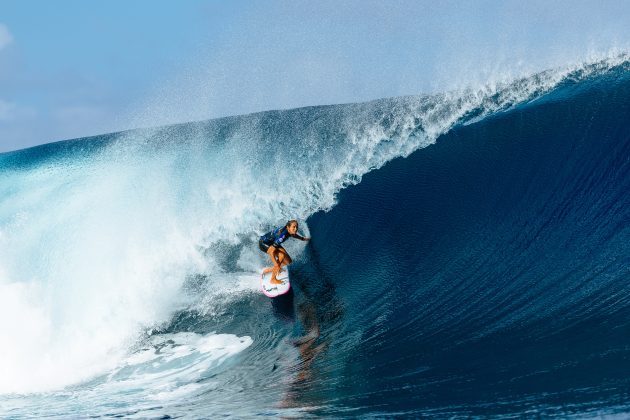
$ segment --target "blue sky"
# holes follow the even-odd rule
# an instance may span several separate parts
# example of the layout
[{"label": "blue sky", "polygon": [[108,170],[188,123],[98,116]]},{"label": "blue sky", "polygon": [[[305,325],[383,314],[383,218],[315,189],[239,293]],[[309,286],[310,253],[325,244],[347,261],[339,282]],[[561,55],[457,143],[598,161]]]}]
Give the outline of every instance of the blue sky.
[{"label": "blue sky", "polygon": [[297,106],[362,101],[382,97],[426,93],[495,81],[587,59],[611,51],[627,51],[630,44],[630,2],[626,1],[402,1],[159,1],[70,1],[0,0],[0,152],[56,141],[139,127],[158,125]]}]

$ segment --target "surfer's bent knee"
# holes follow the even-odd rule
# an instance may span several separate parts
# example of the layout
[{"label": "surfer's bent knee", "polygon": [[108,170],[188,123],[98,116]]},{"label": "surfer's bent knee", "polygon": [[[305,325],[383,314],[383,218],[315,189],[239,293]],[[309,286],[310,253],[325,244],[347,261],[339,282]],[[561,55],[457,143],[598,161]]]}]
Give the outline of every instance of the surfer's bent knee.
[{"label": "surfer's bent knee", "polygon": [[276,252],[276,248],[272,246],[269,246],[267,249],[266,253],[272,257],[270,258],[274,258],[275,252]]},{"label": "surfer's bent knee", "polygon": [[270,246],[266,244],[261,240],[259,240],[258,244],[261,251],[265,253],[269,253]]},{"label": "surfer's bent knee", "polygon": [[283,263],[286,265],[288,265],[292,263],[292,259],[289,255],[284,249],[282,253],[283,257]]}]

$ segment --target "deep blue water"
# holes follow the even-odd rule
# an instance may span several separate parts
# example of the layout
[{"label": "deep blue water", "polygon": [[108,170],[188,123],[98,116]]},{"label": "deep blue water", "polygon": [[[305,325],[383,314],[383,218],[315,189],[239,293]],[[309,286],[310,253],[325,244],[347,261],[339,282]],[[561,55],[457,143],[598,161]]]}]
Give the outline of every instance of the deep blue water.
[{"label": "deep blue water", "polygon": [[[465,95],[457,98],[417,97],[266,113],[72,141],[1,155],[0,206],[0,286],[13,321],[1,324],[11,339],[0,354],[10,378],[0,382],[0,415],[11,418],[112,416],[209,418],[218,416],[435,417],[510,417],[628,415],[630,407],[630,72],[625,62],[569,73],[546,85],[542,74],[518,81],[475,102]],[[272,301],[257,291],[256,271],[266,263],[256,246],[257,236],[271,226],[297,216],[313,241],[286,245],[296,261],[291,267],[292,293]]]},{"label": "deep blue water", "polygon": [[[543,99],[471,125],[458,127],[408,158],[396,160],[364,177],[360,184],[342,191],[337,206],[328,213],[318,212],[308,220],[314,235],[311,253],[317,272],[301,266],[306,273],[302,286],[318,307],[328,306],[318,297],[319,277],[327,279],[330,292],[343,306],[343,323],[333,326],[328,358],[344,361],[332,364],[336,386],[330,396],[339,404],[358,408],[357,413],[425,413],[449,415],[505,415],[532,411],[544,415],[567,415],[620,406],[627,411],[630,364],[630,78],[624,77],[563,86]],[[333,343],[341,337],[359,332],[361,339],[351,352]]]}]

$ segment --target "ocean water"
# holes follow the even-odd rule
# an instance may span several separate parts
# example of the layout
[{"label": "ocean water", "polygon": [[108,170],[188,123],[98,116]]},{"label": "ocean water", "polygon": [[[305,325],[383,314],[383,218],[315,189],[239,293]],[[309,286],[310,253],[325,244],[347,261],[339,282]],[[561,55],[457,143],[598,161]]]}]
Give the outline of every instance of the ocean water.
[{"label": "ocean water", "polygon": [[[153,418],[278,417],[567,417],[628,416],[630,404],[630,61],[623,55],[476,89],[358,103],[274,111],[54,143],[0,155],[0,418],[76,418],[99,417]],[[300,231],[313,238],[311,242],[290,241],[292,293],[272,301],[258,291],[258,271],[267,264],[256,243],[259,235],[293,217],[301,220]]]}]

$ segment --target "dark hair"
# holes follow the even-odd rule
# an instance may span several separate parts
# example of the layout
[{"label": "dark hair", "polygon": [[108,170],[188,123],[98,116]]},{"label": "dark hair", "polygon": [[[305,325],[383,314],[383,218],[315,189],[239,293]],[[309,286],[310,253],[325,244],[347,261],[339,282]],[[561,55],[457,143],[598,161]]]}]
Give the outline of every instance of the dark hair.
[{"label": "dark hair", "polygon": [[293,224],[295,223],[297,226],[298,224],[297,220],[293,219],[291,220],[290,220],[286,223],[286,227],[288,227]]}]

